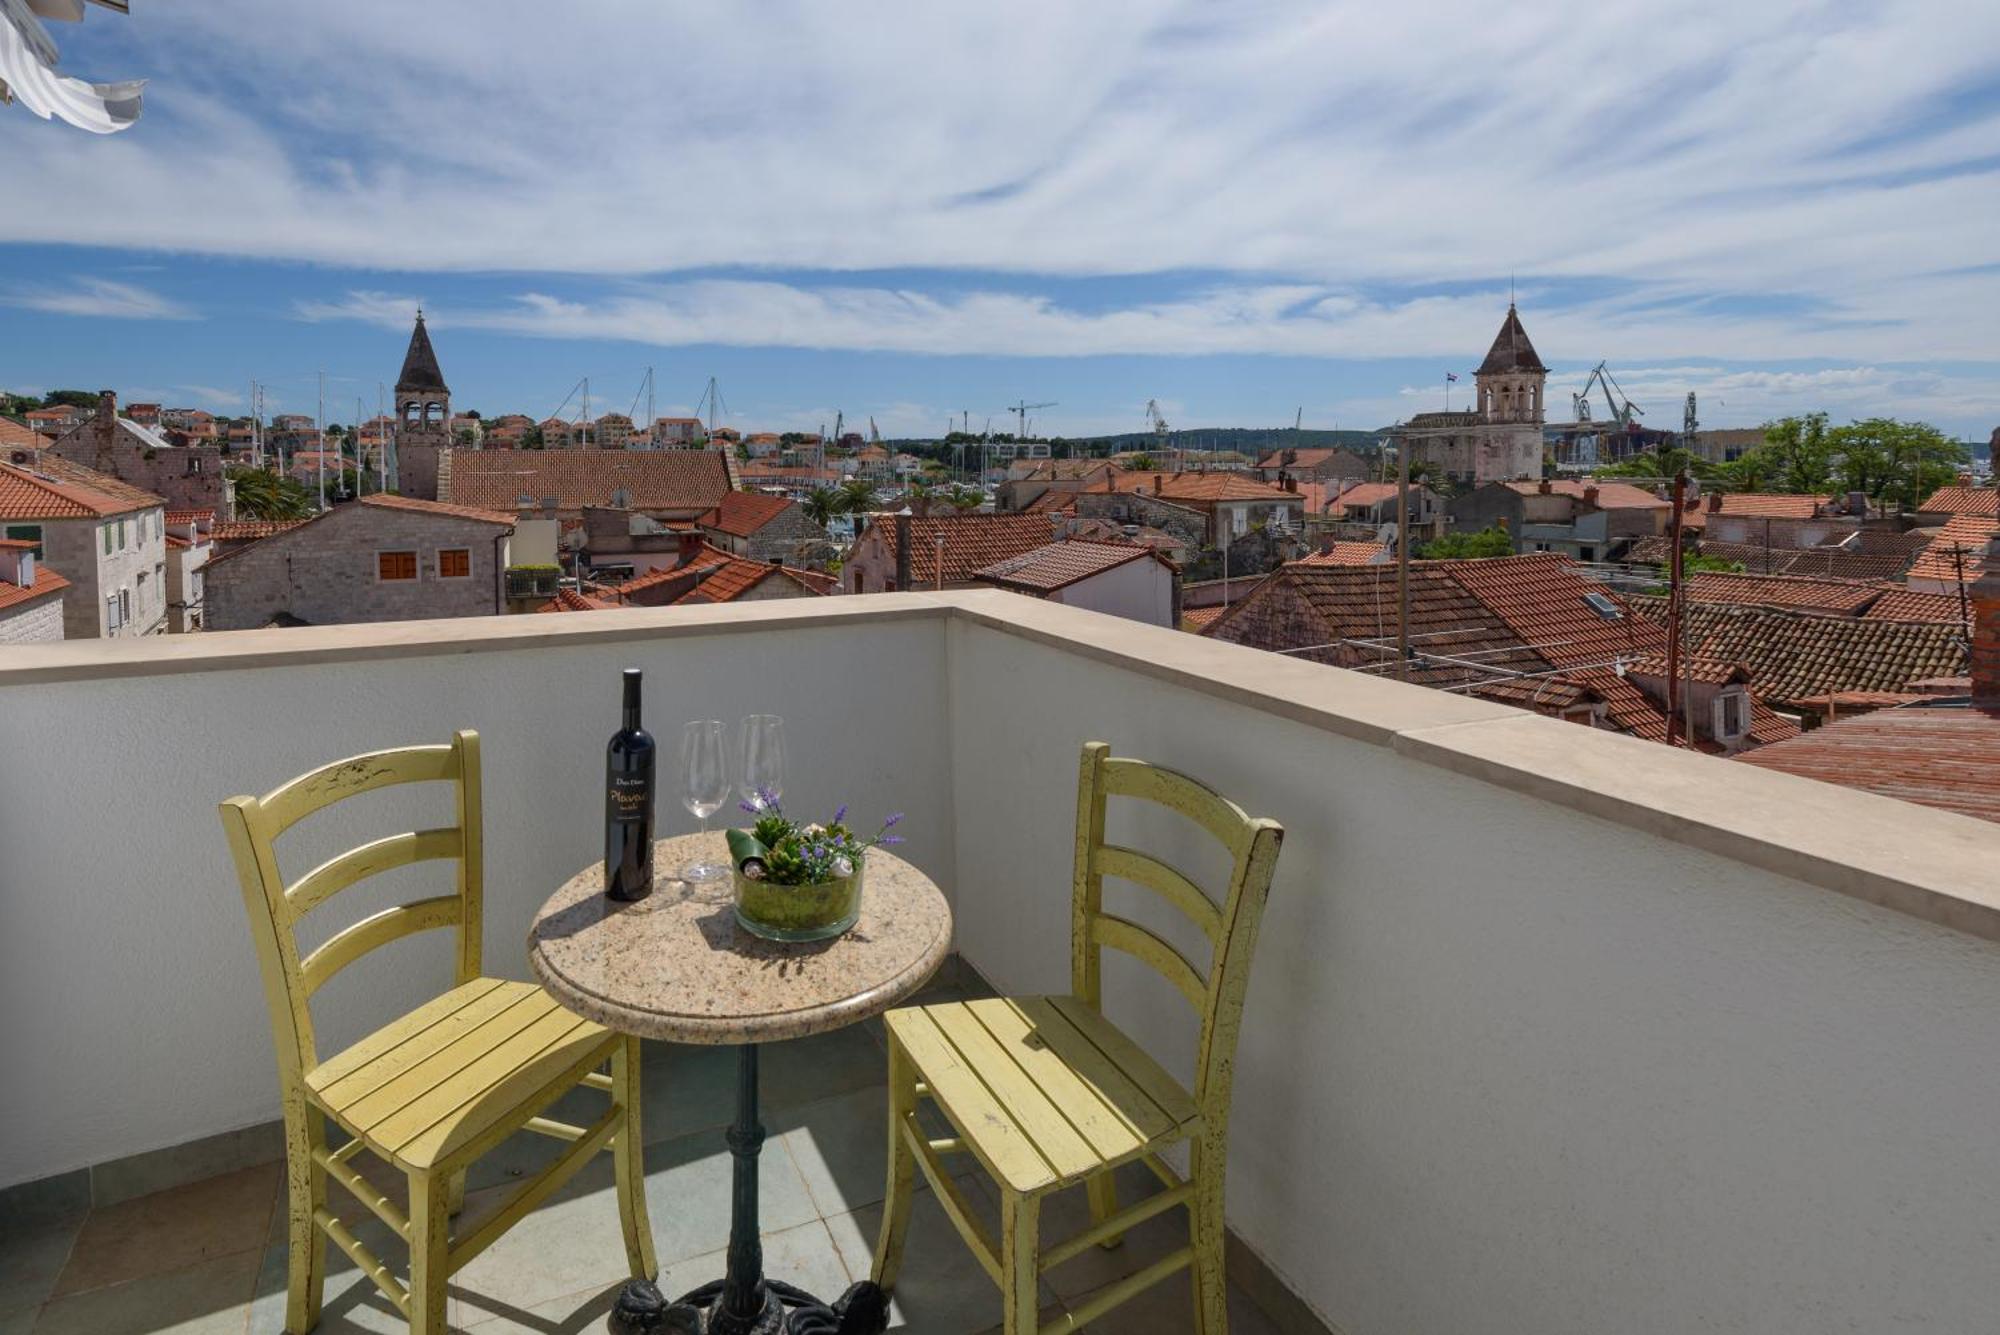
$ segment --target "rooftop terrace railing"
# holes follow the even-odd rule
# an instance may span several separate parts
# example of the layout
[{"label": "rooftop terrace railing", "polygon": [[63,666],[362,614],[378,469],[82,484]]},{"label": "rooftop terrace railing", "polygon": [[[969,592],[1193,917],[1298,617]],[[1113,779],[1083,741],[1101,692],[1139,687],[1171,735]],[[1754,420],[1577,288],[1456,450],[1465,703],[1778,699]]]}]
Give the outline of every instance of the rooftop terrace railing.
[{"label": "rooftop terrace railing", "polygon": [[[488,968],[525,978],[522,938],[534,906],[597,851],[601,755],[621,666],[647,668],[647,722],[665,736],[685,718],[781,712],[793,735],[792,809],[906,810],[907,853],[953,896],[959,950],[1005,990],[1065,987],[1074,761],[1084,739],[1192,772],[1289,829],[1253,975],[1236,1079],[1228,1219],[1240,1240],[1339,1330],[1644,1332],[2000,1327],[2000,1296],[1985,1278],[2000,1222],[2000,885],[2000,832],[1983,823],[1463,699],[994,591],[267,631],[13,649],[0,656],[0,1049],[0,1189],[269,1121],[277,1092],[256,966],[213,806],[342,754],[479,728],[486,758]],[[448,970],[444,943],[416,939],[360,964],[325,993],[319,1027],[329,1049],[411,1003]],[[1110,1013],[1185,1074],[1194,1020],[1164,984],[1106,961]],[[430,819],[403,796],[287,835],[279,855],[298,867],[365,834]],[[1117,827],[1111,837],[1166,845],[1198,880],[1215,876],[1191,830]],[[1193,929],[1112,886],[1108,904],[1188,947]],[[416,897],[437,864],[395,872],[382,900]]]}]

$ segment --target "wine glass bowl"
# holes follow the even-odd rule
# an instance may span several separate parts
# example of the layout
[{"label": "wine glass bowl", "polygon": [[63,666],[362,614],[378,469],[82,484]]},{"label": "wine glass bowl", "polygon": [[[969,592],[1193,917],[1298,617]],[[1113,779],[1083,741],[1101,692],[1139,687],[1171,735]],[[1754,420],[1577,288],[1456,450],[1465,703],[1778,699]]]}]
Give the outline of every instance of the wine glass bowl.
[{"label": "wine glass bowl", "polygon": [[760,811],[767,805],[776,806],[781,798],[785,783],[785,745],[783,717],[769,714],[755,714],[744,717],[739,728],[738,763],[739,785],[743,800]]},{"label": "wine glass bowl", "polygon": [[[730,788],[725,742],[726,726],[722,720],[697,720],[683,725],[680,752],[680,783],[682,804],[699,822],[702,833],[706,835],[708,821],[727,802]],[[728,865],[699,856],[680,870],[681,879],[691,884],[709,883],[725,879],[729,873]]]}]

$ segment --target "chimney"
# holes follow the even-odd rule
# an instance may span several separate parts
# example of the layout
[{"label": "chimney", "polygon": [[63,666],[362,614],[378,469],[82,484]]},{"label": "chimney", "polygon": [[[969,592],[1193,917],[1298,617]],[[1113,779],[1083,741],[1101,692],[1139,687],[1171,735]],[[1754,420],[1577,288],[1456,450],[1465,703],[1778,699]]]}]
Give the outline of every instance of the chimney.
[{"label": "chimney", "polygon": [[906,509],[895,516],[896,524],[896,589],[901,591],[910,589],[912,576],[911,537],[911,515]]},{"label": "chimney", "polygon": [[98,410],[98,416],[107,421],[116,418],[117,400],[114,391],[106,389],[100,391]]},{"label": "chimney", "polygon": [[1287,472],[1282,479],[1282,489],[1291,494],[1297,494],[1299,490],[1298,480]]},{"label": "chimney", "polygon": [[677,566],[689,563],[699,555],[704,545],[704,534],[699,529],[692,531],[681,531],[676,533]]},{"label": "chimney", "polygon": [[1164,474],[1157,473],[1153,476],[1152,483],[1152,488],[1153,494],[1157,496],[1162,494]]},{"label": "chimney", "polygon": [[1552,493],[1552,482],[1546,478],[1539,481],[1537,489],[1539,494],[1547,495]]},{"label": "chimney", "polygon": [[0,545],[0,582],[14,585],[23,588],[31,588],[35,582],[35,565],[32,545],[24,541]]},{"label": "chimney", "polygon": [[1723,494],[1719,492],[1711,492],[1707,499],[1707,509],[1711,514],[1720,512],[1723,506]]},{"label": "chimney", "polygon": [[1867,515],[1867,496],[1865,492],[1858,490],[1847,492],[1847,512],[1850,516],[1859,517],[1865,519]]},{"label": "chimney", "polygon": [[1975,706],[1987,709],[2000,709],[2000,536],[1988,541],[1985,554],[1985,572],[1968,590],[1972,627],[1971,659],[1972,699]]},{"label": "chimney", "polygon": [[1582,494],[1583,503],[1588,507],[1597,507],[1600,494],[1599,488],[1594,484],[1587,484],[1584,488]]}]

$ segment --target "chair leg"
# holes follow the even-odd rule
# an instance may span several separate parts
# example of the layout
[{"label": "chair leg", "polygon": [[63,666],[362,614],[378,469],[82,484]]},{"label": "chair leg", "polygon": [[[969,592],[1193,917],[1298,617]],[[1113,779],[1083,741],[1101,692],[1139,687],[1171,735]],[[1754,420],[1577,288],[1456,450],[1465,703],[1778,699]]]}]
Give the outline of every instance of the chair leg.
[{"label": "chair leg", "polygon": [[1001,1257],[1003,1300],[1002,1335],[1035,1335],[1039,1328],[1038,1293],[1038,1229],[1040,1198],[1006,1191],[1003,1196]]},{"label": "chair leg", "polygon": [[1190,1213],[1194,1257],[1192,1270],[1197,1335],[1228,1335],[1225,1259],[1224,1193],[1225,1177],[1225,1148],[1219,1137],[1201,1137],[1193,1147],[1191,1166],[1195,1187]]},{"label": "chair leg", "polygon": [[[1117,1185],[1112,1171],[1107,1168],[1088,1180],[1086,1187],[1092,1221],[1100,1224],[1117,1213],[1118,1209]],[[1102,1249],[1111,1250],[1121,1245],[1125,1235],[1120,1231],[1109,1236],[1098,1244]]]},{"label": "chair leg", "polygon": [[446,1335],[449,1226],[449,1176],[413,1173],[408,1176],[410,1207],[410,1249],[409,1322],[411,1335]]},{"label": "chair leg", "polygon": [[916,1160],[901,1131],[904,1121],[917,1105],[915,1073],[906,1054],[892,1034],[889,1040],[888,1071],[888,1170],[881,1231],[872,1267],[872,1281],[886,1291],[893,1290],[901,1265],[913,1200]]},{"label": "chair leg", "polygon": [[658,1272],[645,1193],[643,1138],[640,1101],[641,1079],[641,1049],[638,1037],[628,1036],[622,1041],[612,1057],[613,1096],[623,1110],[624,1120],[614,1140],[613,1151],[620,1219],[631,1274],[637,1278],[656,1279]]},{"label": "chair leg", "polygon": [[319,1322],[324,1285],[326,1241],[314,1219],[315,1211],[326,1204],[326,1173],[312,1157],[312,1151],[325,1143],[324,1115],[308,1105],[286,1115],[288,1242],[288,1280],[286,1330],[293,1335],[307,1335]]}]

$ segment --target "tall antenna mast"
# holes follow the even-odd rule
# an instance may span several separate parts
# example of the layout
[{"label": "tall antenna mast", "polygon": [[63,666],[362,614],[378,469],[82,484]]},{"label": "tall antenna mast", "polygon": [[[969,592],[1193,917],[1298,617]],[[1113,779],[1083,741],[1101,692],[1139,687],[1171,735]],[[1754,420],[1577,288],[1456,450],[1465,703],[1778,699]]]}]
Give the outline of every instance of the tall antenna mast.
[{"label": "tall antenna mast", "polygon": [[324,397],[325,375],[323,370],[318,373],[318,422],[317,426],[318,446],[316,453],[319,509],[323,512],[326,508],[324,455],[326,442]]},{"label": "tall antenna mast", "polygon": [[387,492],[387,459],[389,446],[390,424],[386,419],[384,400],[384,386],[378,381],[377,449],[378,455],[378,491]]}]

